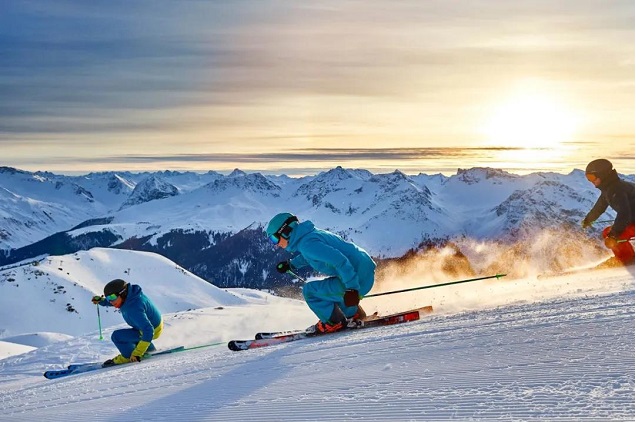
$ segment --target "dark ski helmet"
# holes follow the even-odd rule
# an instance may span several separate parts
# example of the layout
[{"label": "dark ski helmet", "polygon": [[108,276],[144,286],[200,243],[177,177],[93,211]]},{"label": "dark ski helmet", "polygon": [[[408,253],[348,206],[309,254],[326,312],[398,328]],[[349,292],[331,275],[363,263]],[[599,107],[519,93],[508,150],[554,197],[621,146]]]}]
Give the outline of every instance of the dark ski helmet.
[{"label": "dark ski helmet", "polygon": [[114,279],[105,285],[104,290],[104,295],[107,299],[111,295],[121,296],[125,297],[127,293],[128,283],[121,279]]},{"label": "dark ski helmet", "polygon": [[268,237],[274,244],[278,244],[280,238],[288,239],[292,230],[298,223],[298,218],[292,214],[286,212],[284,213],[280,213],[274,216],[270,221],[266,229],[266,233]]},{"label": "dark ski helmet", "polygon": [[585,172],[586,174],[590,174],[602,179],[603,179],[610,174],[613,168],[612,164],[609,160],[603,159],[597,159],[590,162],[587,166]]}]

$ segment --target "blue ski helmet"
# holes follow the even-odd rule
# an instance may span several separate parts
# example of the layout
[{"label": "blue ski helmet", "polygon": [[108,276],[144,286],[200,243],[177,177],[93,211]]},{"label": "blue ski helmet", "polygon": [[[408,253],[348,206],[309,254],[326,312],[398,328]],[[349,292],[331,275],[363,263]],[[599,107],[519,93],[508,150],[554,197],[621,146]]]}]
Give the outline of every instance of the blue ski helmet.
[{"label": "blue ski helmet", "polygon": [[298,223],[297,217],[290,213],[284,212],[286,213],[280,213],[274,216],[270,221],[267,226],[266,231],[268,238],[272,239],[282,237],[289,240],[289,236],[292,230]]}]

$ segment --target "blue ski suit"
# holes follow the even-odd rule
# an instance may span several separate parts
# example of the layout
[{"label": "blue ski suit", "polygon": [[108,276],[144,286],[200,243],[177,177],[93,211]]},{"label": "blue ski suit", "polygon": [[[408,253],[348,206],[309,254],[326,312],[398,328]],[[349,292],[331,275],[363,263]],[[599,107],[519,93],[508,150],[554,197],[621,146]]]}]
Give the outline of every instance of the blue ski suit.
[{"label": "blue ski suit", "polygon": [[[163,327],[163,323],[161,313],[148,297],[142,292],[142,288],[138,285],[129,284],[128,291],[125,301],[120,308],[121,313],[125,322],[133,328],[116,330],[111,334],[111,339],[123,357],[129,358],[137,346],[140,341],[151,343],[153,339],[158,338],[161,333]],[[110,302],[104,299],[98,303],[103,306],[113,306]],[[150,344],[148,351],[154,351],[154,345]]]},{"label": "blue ski suit", "polygon": [[316,228],[311,221],[303,221],[294,227],[290,234],[289,241],[286,250],[292,253],[296,252],[300,253],[289,261],[292,268],[301,268],[309,265],[315,270],[331,277],[306,283],[303,288],[303,295],[308,305],[321,321],[328,322],[336,303],[347,317],[351,317],[357,312],[357,306],[348,307],[344,305],[343,296],[346,289],[357,289],[360,295],[365,295],[373,288],[376,264],[366,251],[330,232]]}]

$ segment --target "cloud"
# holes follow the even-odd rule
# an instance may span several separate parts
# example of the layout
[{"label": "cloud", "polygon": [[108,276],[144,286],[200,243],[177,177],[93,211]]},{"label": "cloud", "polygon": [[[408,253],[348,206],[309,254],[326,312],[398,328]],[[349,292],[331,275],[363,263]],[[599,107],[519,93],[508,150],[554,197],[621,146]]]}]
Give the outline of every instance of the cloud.
[{"label": "cloud", "polygon": [[242,153],[188,154],[156,155],[114,155],[87,159],[88,162],[109,162],[114,161],[141,162],[158,161],[181,162],[225,162],[248,163],[268,163],[274,161],[280,162],[313,161],[321,162],[325,161],[354,160],[409,160],[427,158],[436,158],[466,156],[474,156],[495,151],[521,151],[527,149],[519,148],[388,148],[366,149],[330,148],[322,149],[302,149],[291,151],[246,154]]},{"label": "cloud", "polygon": [[[141,155],[128,156],[121,148],[121,138],[131,145],[157,138],[185,155],[174,154],[176,162],[197,162],[204,139],[236,162],[260,162],[272,158],[260,153],[270,139],[272,151],[291,150],[300,135],[316,141],[336,127],[343,144],[387,147],[407,138],[400,146],[421,144],[430,147],[469,137],[487,102],[497,99],[520,78],[540,78],[556,92],[587,108],[591,125],[611,133],[633,133],[634,46],[634,2],[519,0],[497,0],[462,2],[405,0],[397,2],[374,0],[352,2],[208,1],[174,1],[170,0],[90,2],[78,0],[4,2],[0,24],[0,143],[16,152],[26,139],[32,146],[65,137],[98,142],[129,160],[147,161]],[[359,157],[371,156],[398,160],[402,153],[305,152],[284,154],[280,160]],[[229,154],[227,145],[239,139],[242,153]],[[458,149],[459,157],[473,157]]]},{"label": "cloud", "polygon": [[[492,86],[501,76],[512,77],[520,67],[535,73],[567,75],[572,80],[624,76],[602,72],[602,62],[632,49],[633,33],[633,3],[608,8],[604,2],[574,2],[520,1],[511,5],[506,1],[472,2],[460,5],[440,1],[430,2],[406,1],[388,5],[382,1],[342,4],[327,3],[231,2],[116,1],[105,3],[66,0],[9,3],[2,19],[0,93],[3,97],[1,116],[20,116],[57,114],[88,117],[103,110],[156,109],[203,103],[225,105],[265,96],[303,95],[386,96],[412,98],[422,92],[441,100],[448,96],[462,98],[462,92],[448,93],[449,88],[473,90],[475,78]],[[594,35],[605,46],[594,51],[595,59],[590,61],[590,38]],[[523,51],[519,41],[537,38]],[[624,43],[603,43],[610,38]],[[620,66],[605,70],[619,73]]]}]

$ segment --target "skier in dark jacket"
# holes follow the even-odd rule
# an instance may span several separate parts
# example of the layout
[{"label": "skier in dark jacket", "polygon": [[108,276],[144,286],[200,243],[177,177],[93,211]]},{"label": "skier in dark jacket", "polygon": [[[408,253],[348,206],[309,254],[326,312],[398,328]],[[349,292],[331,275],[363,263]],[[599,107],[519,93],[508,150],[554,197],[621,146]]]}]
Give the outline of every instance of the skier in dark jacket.
[{"label": "skier in dark jacket", "polygon": [[296,216],[289,213],[280,213],[273,217],[266,228],[267,236],[273,244],[290,252],[300,253],[289,261],[279,262],[276,268],[281,273],[308,266],[319,272],[329,276],[325,279],[312,281],[303,286],[303,295],[309,307],[319,318],[318,324],[310,328],[317,334],[338,331],[345,328],[349,320],[363,319],[366,315],[359,305],[360,298],[370,291],[374,283],[376,263],[363,249],[333,233],[316,228],[311,221],[299,222]]},{"label": "skier in dark jacket", "polygon": [[155,346],[151,343],[153,339],[157,339],[161,334],[163,327],[162,317],[158,309],[142,291],[141,286],[130,284],[120,279],[115,279],[106,284],[104,288],[104,296],[93,296],[92,303],[104,306],[112,306],[119,309],[124,319],[132,328],[116,330],[111,334],[111,339],[120,352],[115,358],[107,360],[104,364],[106,366],[122,364],[132,362],[139,362],[146,352],[151,352],[155,350]]},{"label": "skier in dark jacket", "polygon": [[586,178],[600,190],[601,194],[596,203],[583,220],[581,225],[584,229],[588,227],[605,212],[608,206],[616,211],[616,217],[612,226],[607,227],[603,230],[602,235],[606,246],[614,252],[616,264],[630,265],[634,263],[634,249],[629,240],[634,237],[635,202],[635,188],[633,183],[620,179],[611,162],[605,159],[598,159],[589,163],[586,169]]}]

